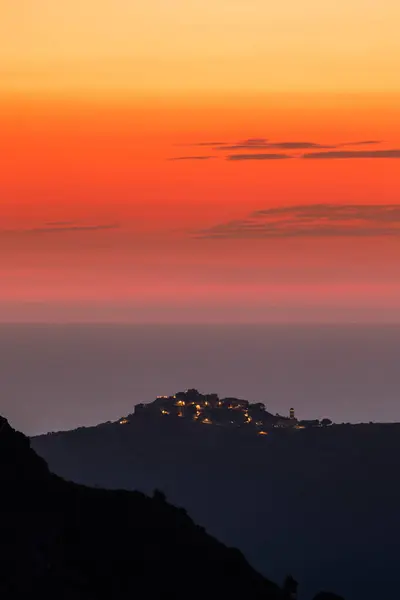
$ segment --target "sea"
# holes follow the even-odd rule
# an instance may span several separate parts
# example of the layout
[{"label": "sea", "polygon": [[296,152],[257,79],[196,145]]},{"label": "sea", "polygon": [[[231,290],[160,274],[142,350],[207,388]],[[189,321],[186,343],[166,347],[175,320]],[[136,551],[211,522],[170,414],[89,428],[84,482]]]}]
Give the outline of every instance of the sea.
[{"label": "sea", "polygon": [[113,421],[132,412],[136,403],[150,402],[158,395],[167,395],[193,387],[204,393],[218,393],[221,397],[234,396],[254,402],[264,402],[269,412],[287,415],[292,406],[298,419],[329,418],[338,423],[355,422],[400,422],[400,325],[304,325],[179,325],[67,324],[63,325],[19,324],[1,324],[0,329],[0,414],[8,418],[14,427],[29,435],[93,425],[107,421]]}]

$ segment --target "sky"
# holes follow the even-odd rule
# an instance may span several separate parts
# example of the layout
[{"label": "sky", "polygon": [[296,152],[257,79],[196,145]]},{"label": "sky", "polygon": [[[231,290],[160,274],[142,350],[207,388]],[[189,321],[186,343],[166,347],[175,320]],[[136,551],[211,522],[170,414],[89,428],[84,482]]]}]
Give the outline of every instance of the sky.
[{"label": "sky", "polygon": [[400,5],[397,0],[325,0],[287,0],[274,4],[259,0],[151,0],[139,3],[127,0],[3,0],[0,9],[0,218],[0,322],[20,322],[268,322],[349,321],[388,322],[400,320],[400,37]]}]

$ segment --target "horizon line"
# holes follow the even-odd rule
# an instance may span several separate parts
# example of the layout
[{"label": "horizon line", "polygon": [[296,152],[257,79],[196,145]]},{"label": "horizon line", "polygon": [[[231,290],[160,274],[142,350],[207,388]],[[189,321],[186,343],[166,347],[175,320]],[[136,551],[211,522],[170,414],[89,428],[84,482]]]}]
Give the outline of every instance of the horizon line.
[{"label": "horizon line", "polygon": [[375,320],[371,321],[351,320],[286,320],[265,321],[228,321],[224,322],[210,321],[178,321],[174,322],[170,321],[113,321],[105,320],[97,321],[75,320],[59,320],[55,321],[29,320],[4,321],[0,320],[0,326],[78,326],[180,326],[258,326],[262,325],[271,326],[291,325],[306,326],[312,325],[327,326],[347,325],[374,326],[400,326],[400,320]]}]

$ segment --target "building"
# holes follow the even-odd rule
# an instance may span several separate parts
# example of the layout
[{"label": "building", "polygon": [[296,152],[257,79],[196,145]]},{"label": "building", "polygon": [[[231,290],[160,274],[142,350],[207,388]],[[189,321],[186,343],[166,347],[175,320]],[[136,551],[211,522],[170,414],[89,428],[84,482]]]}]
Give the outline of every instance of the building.
[{"label": "building", "polygon": [[234,398],[229,397],[227,398],[222,399],[222,406],[228,408],[228,409],[239,410],[247,410],[249,407],[249,402],[245,400]]},{"label": "building", "polygon": [[[135,415],[148,418],[162,417],[167,419],[177,417],[195,422],[225,427],[243,427],[257,435],[266,435],[275,428],[287,430],[304,429],[312,427],[317,427],[330,424],[330,420],[325,419],[321,422],[317,420],[311,421],[299,421],[296,417],[294,408],[289,408],[289,415],[273,414],[267,411],[265,404],[261,402],[253,403],[239,398],[231,397],[219,398],[217,393],[203,394],[193,387],[172,395],[160,395],[152,402],[148,404],[137,404],[135,408]],[[120,419],[120,423],[125,424],[131,416]]]},{"label": "building", "polygon": [[299,425],[303,428],[309,428],[320,427],[321,425],[319,420],[303,420],[299,422]]}]

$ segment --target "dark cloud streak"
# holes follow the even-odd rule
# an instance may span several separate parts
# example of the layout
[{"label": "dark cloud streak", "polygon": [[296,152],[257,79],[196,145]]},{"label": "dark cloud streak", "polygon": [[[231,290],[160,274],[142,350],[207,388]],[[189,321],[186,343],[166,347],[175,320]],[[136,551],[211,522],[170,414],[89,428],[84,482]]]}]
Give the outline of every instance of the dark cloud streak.
[{"label": "dark cloud streak", "polygon": [[254,212],[244,219],[220,224],[205,230],[194,232],[195,237],[205,239],[252,239],[338,237],[400,236],[400,204],[386,205],[361,205],[318,204],[314,205],[297,205],[271,208]]},{"label": "dark cloud streak", "polygon": [[332,149],[337,147],[333,145],[323,145],[311,142],[294,142],[278,142],[274,143],[252,144],[237,144],[229,146],[216,147],[214,150],[221,151],[231,151],[245,149],[280,149],[284,150],[291,149]]},{"label": "dark cloud streak", "polygon": [[343,151],[321,152],[307,153],[302,156],[303,159],[363,159],[367,158],[371,159],[394,158],[400,158],[400,149],[389,149],[391,150],[362,151]]},{"label": "dark cloud streak", "polygon": [[351,146],[370,145],[377,145],[382,143],[382,141],[380,140],[366,140],[366,141],[346,142],[338,144],[337,147],[347,146]]},{"label": "dark cloud streak", "polygon": [[204,146],[211,146],[215,150],[255,149],[269,148],[292,149],[320,149],[332,149],[347,146],[351,146],[376,145],[382,143],[380,140],[362,140],[346,142],[334,144],[319,143],[307,141],[294,141],[272,142],[267,138],[249,138],[235,142],[200,142],[192,144],[185,144],[188,146],[195,146],[199,147]]},{"label": "dark cloud streak", "polygon": [[[233,153],[224,155],[227,161],[252,161],[277,160],[291,158],[300,160],[355,159],[395,159],[400,158],[400,149],[340,149],[345,147],[370,146],[381,144],[380,140],[369,140],[346,142],[331,145],[305,141],[293,141],[271,142],[266,138],[249,138],[236,143],[220,142],[202,142],[191,145],[196,146],[209,146],[217,155],[200,155],[178,156],[169,158],[170,161],[181,161],[190,160],[205,161],[217,158],[218,154],[222,151]],[[299,150],[309,150],[309,152],[302,153],[298,152],[291,155],[281,152],[261,152],[265,150]],[[325,150],[321,152],[316,150]],[[246,150],[250,152],[242,152]]]},{"label": "dark cloud streak", "polygon": [[290,159],[294,157],[286,154],[266,153],[260,153],[258,154],[241,154],[227,155],[225,160],[232,161],[243,161],[256,160],[258,161],[273,160]]}]

